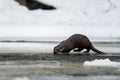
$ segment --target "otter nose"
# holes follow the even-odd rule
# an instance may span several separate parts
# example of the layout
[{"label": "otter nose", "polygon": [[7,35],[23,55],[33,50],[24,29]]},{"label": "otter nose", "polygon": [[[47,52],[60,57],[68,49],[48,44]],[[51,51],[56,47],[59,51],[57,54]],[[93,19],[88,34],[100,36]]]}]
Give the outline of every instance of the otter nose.
[{"label": "otter nose", "polygon": [[54,52],[54,54],[58,54],[58,51],[55,47],[54,50],[53,54]]}]

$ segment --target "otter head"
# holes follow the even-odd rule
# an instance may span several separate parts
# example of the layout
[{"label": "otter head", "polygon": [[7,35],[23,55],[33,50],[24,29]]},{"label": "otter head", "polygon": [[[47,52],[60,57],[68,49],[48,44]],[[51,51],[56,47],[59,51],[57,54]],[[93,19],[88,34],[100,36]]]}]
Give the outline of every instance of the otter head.
[{"label": "otter head", "polygon": [[65,53],[69,53],[73,48],[71,44],[71,43],[64,41],[62,42],[57,46],[54,48],[54,54]]}]

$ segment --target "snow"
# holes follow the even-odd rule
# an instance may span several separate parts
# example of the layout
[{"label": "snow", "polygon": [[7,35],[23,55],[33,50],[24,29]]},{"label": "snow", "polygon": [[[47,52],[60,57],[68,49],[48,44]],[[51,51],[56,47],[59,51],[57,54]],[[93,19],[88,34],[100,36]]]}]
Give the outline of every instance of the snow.
[{"label": "snow", "polygon": [[83,65],[86,66],[93,66],[106,67],[115,67],[120,68],[120,62],[111,61],[110,59],[96,59],[92,61],[85,61]]},{"label": "snow", "polygon": [[[28,9],[23,6],[21,6],[16,2],[13,0],[1,0],[0,3],[0,37],[17,37],[21,36],[28,37],[42,37],[40,36],[50,37],[69,36],[76,33],[79,33],[87,35],[89,37],[100,37],[115,38],[119,38],[120,36],[120,25],[119,20],[120,22],[120,0],[92,0],[91,1],[87,0],[38,0],[43,2],[54,6],[58,9],[50,11],[44,11],[40,9],[38,10],[33,11],[29,11]],[[110,1],[112,2],[110,3],[109,1]]]}]

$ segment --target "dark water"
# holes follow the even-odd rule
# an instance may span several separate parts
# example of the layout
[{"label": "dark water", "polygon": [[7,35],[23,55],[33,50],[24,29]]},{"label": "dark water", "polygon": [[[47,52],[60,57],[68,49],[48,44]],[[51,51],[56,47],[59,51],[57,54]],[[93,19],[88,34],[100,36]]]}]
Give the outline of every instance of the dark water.
[{"label": "dark water", "polygon": [[52,53],[32,53],[34,54],[26,53],[22,54],[18,53],[4,53],[2,54],[1,52],[0,57],[0,61],[6,61],[21,60],[37,60],[52,61],[62,61],[67,62],[65,61],[70,62],[78,62],[91,61],[95,59],[103,59],[108,58],[113,61],[120,61],[120,53],[115,53],[101,54],[92,53],[88,54],[78,53],[62,54],[55,55]]}]

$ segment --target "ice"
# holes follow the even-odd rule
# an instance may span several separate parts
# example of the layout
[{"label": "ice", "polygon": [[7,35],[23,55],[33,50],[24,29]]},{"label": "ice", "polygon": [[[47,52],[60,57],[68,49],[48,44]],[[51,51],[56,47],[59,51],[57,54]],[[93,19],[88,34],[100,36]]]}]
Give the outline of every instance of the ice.
[{"label": "ice", "polygon": [[11,43],[7,42],[9,43],[0,43],[0,53],[52,53],[53,51],[53,47],[54,49],[55,44],[45,43]]},{"label": "ice", "polygon": [[[0,53],[32,53],[30,54],[39,53],[52,53],[53,55],[53,51],[54,47],[58,45],[60,43],[36,43],[22,42],[0,42]],[[120,47],[119,49],[120,45],[118,44],[105,44],[107,45],[103,44],[105,45],[96,44],[98,45],[94,44],[95,47],[100,50],[109,54],[112,53],[119,53],[120,51]],[[90,52],[92,52],[91,50]]]},{"label": "ice", "polygon": [[[119,80],[120,78],[119,76],[95,76],[97,75],[93,76],[74,76],[60,75],[53,75],[47,76],[43,75],[41,76],[40,74],[39,78],[36,78],[35,76],[31,79],[30,80],[102,80],[100,79],[105,80]],[[27,77],[22,77],[24,78],[19,77],[14,80],[29,80]],[[37,75],[37,77],[38,77],[38,76]]]},{"label": "ice", "polygon": [[12,68],[17,69],[18,68],[22,69],[35,68],[52,68],[50,69],[55,68],[59,68],[64,67],[60,65],[62,64],[58,61],[42,61],[38,60],[36,61],[4,61],[2,62],[1,60],[0,64],[0,68],[5,69]]},{"label": "ice", "polygon": [[29,77],[24,76],[26,77],[20,78],[20,77],[13,79],[16,80],[31,80],[27,78]]},{"label": "ice", "polygon": [[106,67],[113,67],[120,68],[120,62],[112,61],[109,59],[96,59],[92,61],[85,61],[83,65],[86,66],[93,66]]}]

